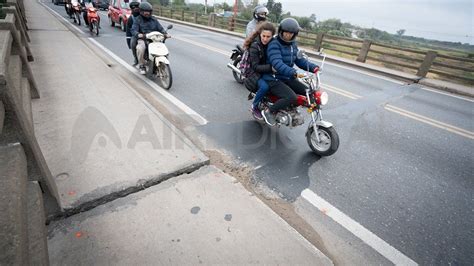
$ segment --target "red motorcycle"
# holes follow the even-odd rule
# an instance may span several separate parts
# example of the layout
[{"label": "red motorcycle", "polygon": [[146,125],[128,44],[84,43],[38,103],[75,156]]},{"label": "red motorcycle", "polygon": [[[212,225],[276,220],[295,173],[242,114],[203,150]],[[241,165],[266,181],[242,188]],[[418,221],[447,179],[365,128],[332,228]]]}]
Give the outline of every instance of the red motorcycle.
[{"label": "red motorcycle", "polygon": [[[313,152],[320,156],[329,156],[335,153],[339,146],[339,137],[331,122],[323,120],[321,107],[328,103],[328,94],[320,89],[320,73],[324,64],[325,58],[325,54],[320,53],[323,57],[322,63],[318,72],[314,73],[307,71],[298,74],[298,78],[307,85],[306,96],[298,95],[296,104],[294,104],[285,109],[279,111],[276,115],[277,126],[281,126],[296,127],[304,124],[304,115],[299,111],[299,107],[306,108],[311,117],[306,134],[307,142]],[[259,110],[263,110],[269,106],[273,105],[278,99],[275,95],[267,95],[260,103]],[[304,57],[308,60],[307,56],[303,52],[299,52],[298,55]],[[253,97],[249,97],[250,101]]]},{"label": "red motorcycle", "polygon": [[89,29],[91,33],[95,34],[97,36],[99,35],[100,21],[100,17],[97,13],[97,9],[91,4],[93,3],[87,3],[86,6],[87,17]]}]

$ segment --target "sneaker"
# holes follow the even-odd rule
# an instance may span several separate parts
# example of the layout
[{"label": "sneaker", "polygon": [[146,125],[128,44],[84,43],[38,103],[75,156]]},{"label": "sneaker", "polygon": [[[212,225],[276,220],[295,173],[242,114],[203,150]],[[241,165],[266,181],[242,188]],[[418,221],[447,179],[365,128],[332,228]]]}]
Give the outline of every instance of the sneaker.
[{"label": "sneaker", "polygon": [[139,70],[140,74],[145,75],[146,73],[146,67],[144,65],[140,65]]},{"label": "sneaker", "polygon": [[259,106],[252,106],[252,109],[251,107],[253,117],[258,120],[263,120],[262,112],[261,111],[258,107]]},{"label": "sneaker", "polygon": [[267,109],[261,111],[261,114],[265,120],[265,121],[268,125],[273,126],[276,124],[276,120],[275,115],[271,112],[269,108],[265,108]]}]

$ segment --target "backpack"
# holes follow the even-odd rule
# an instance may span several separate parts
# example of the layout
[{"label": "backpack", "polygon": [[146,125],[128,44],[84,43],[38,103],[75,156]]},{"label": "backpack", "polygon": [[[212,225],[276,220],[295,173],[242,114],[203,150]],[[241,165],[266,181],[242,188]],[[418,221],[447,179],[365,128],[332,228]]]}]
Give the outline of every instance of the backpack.
[{"label": "backpack", "polygon": [[243,78],[247,78],[250,76],[251,72],[251,67],[249,57],[249,49],[245,49],[240,62],[239,69]]}]

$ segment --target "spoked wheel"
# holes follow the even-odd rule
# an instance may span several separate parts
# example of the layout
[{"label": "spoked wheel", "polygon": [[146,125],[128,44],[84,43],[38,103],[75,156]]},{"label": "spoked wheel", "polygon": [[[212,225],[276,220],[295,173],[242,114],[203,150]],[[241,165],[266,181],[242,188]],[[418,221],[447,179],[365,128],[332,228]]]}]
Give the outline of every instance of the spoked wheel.
[{"label": "spoked wheel", "polygon": [[90,29],[91,27],[91,32],[97,36],[99,35],[99,26],[97,21],[93,21],[92,23],[91,21]]},{"label": "spoked wheel", "polygon": [[321,156],[329,156],[335,153],[339,146],[339,138],[337,133],[333,127],[327,128],[322,127],[318,127],[318,135],[321,142],[318,142],[313,126],[310,126],[306,133],[307,142],[313,152]]},{"label": "spoked wheel", "polygon": [[75,12],[75,16],[76,22],[79,26],[81,25],[81,21],[80,14],[77,12]]},{"label": "spoked wheel", "polygon": [[153,61],[150,60],[147,69],[147,77],[153,80],[158,82],[159,85],[163,88],[167,90],[171,88],[172,84],[172,73],[169,65],[164,63],[160,63],[159,66],[156,66]]},{"label": "spoked wheel", "polygon": [[157,68],[157,75],[160,86],[167,90],[171,88],[172,84],[172,73],[169,65],[168,64],[160,63],[160,64]]},{"label": "spoked wheel", "polygon": [[[233,71],[233,76],[236,81],[241,84],[243,83],[243,80],[242,75],[237,73]],[[236,68],[240,68],[240,65],[241,57],[238,57],[233,63],[233,64]]]}]

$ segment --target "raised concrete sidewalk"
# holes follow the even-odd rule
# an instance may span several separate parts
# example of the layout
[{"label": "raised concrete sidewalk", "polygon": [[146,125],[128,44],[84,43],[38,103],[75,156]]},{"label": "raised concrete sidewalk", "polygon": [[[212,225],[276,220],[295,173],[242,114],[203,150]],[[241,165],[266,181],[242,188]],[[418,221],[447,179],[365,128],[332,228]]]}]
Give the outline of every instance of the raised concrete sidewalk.
[{"label": "raised concrete sidewalk", "polygon": [[236,180],[210,165],[190,174],[171,179],[148,189],[117,200],[59,222],[55,222],[49,226],[49,240],[50,260],[52,265],[69,265],[73,264],[92,265],[243,265],[255,264],[276,265],[330,265],[331,261],[260,201],[243,188]]},{"label": "raised concrete sidewalk", "polygon": [[37,58],[31,66],[42,93],[42,98],[33,102],[35,128],[38,140],[58,187],[60,206],[63,210],[81,210],[154,184],[164,179],[194,170],[208,163],[208,159],[189,141],[165,119],[153,109],[148,107],[127,84],[123,82],[75,35],[71,32],[43,7],[35,1],[29,1],[26,5],[32,43],[31,47]]},{"label": "raised concrete sidewalk", "polygon": [[[48,240],[50,260],[52,265],[125,265],[176,264],[180,265],[199,264],[251,264],[332,265],[331,261],[233,178],[211,166],[206,166],[208,160],[190,141],[155,110],[148,106],[127,84],[123,82],[77,37],[36,1],[25,1],[35,62],[32,66],[42,96],[32,104],[37,136],[60,192],[60,204],[63,209],[77,212],[83,208],[96,207],[50,224]],[[154,185],[161,180],[170,177],[167,181]],[[183,172],[191,173],[174,177]]]}]

